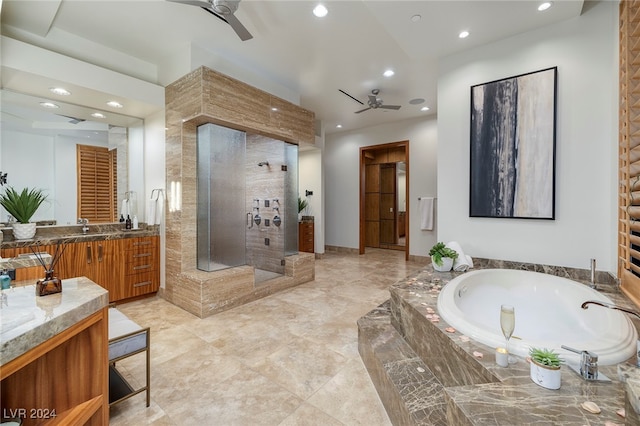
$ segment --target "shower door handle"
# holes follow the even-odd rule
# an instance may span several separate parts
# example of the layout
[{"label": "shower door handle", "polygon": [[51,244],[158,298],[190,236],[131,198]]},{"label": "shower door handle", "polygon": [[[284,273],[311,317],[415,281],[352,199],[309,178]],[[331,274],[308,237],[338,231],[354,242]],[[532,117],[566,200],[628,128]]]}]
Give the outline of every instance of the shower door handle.
[{"label": "shower door handle", "polygon": [[253,226],[253,215],[250,211],[248,214],[247,212],[247,229],[251,229]]}]

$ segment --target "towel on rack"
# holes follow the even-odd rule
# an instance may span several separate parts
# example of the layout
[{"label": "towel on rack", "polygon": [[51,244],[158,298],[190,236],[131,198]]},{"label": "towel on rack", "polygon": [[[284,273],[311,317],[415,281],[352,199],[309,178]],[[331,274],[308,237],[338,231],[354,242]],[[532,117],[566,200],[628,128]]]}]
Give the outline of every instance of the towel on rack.
[{"label": "towel on rack", "polygon": [[157,201],[154,199],[149,199],[147,202],[146,216],[146,220],[148,225],[152,225],[155,224],[156,218],[156,207]]},{"label": "towel on rack", "polygon": [[464,253],[459,243],[455,241],[451,241],[446,244],[446,247],[456,251],[458,253],[458,257],[454,261],[453,266],[453,270],[459,272],[465,272],[469,269],[473,267],[473,263],[471,258]]},{"label": "towel on rack", "polygon": [[158,190],[158,195],[155,202],[155,219],[154,224],[159,225],[160,224],[163,216],[164,198],[164,193],[162,190]]},{"label": "towel on rack", "polygon": [[129,203],[128,199],[123,199],[121,209],[121,215],[125,220],[130,213],[129,210]]},{"label": "towel on rack", "polygon": [[434,204],[434,197],[421,197],[419,201],[419,206],[420,224],[421,222],[420,229],[423,230],[433,230]]}]

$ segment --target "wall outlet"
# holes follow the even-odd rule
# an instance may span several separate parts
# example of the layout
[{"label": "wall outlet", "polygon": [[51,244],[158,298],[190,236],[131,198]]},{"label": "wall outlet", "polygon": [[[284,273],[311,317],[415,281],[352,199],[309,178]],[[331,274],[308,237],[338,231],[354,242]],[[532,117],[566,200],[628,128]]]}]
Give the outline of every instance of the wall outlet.
[{"label": "wall outlet", "polygon": [[265,245],[268,246],[270,245],[270,240],[269,238],[265,238],[264,241]]}]

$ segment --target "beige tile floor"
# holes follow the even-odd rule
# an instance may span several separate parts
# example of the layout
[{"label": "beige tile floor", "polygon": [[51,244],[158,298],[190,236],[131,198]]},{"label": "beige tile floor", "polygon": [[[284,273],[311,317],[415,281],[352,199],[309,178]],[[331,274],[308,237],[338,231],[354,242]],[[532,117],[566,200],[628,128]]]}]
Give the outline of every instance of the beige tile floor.
[{"label": "beige tile floor", "polygon": [[[330,252],[316,262],[316,280],[205,319],[200,319],[158,297],[119,305],[121,310],[140,325],[151,327],[151,405],[147,409],[143,393],[111,408],[110,425],[320,425],[390,425],[389,420],[357,351],[357,319],[390,297],[387,288],[393,283],[422,268],[423,264],[404,261],[404,252],[368,249],[364,256]],[[138,355],[119,363],[117,368],[133,381],[144,381],[144,355]]]}]

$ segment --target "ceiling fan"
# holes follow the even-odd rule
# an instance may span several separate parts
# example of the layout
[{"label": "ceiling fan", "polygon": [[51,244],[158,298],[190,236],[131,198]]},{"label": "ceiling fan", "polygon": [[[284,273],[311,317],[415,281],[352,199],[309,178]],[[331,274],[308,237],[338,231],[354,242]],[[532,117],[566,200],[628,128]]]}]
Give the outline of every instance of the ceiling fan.
[{"label": "ceiling fan", "polygon": [[368,95],[369,100],[367,102],[369,106],[366,108],[355,112],[356,114],[372,109],[388,109],[397,110],[402,107],[399,105],[384,105],[382,98],[378,97],[379,89],[374,89],[370,92],[373,94]]},{"label": "ceiling fan", "polygon": [[229,24],[243,42],[244,41],[254,38],[250,33],[238,19],[234,14],[237,10],[239,6],[240,0],[167,0],[167,1],[185,4],[200,7],[220,19]]}]

